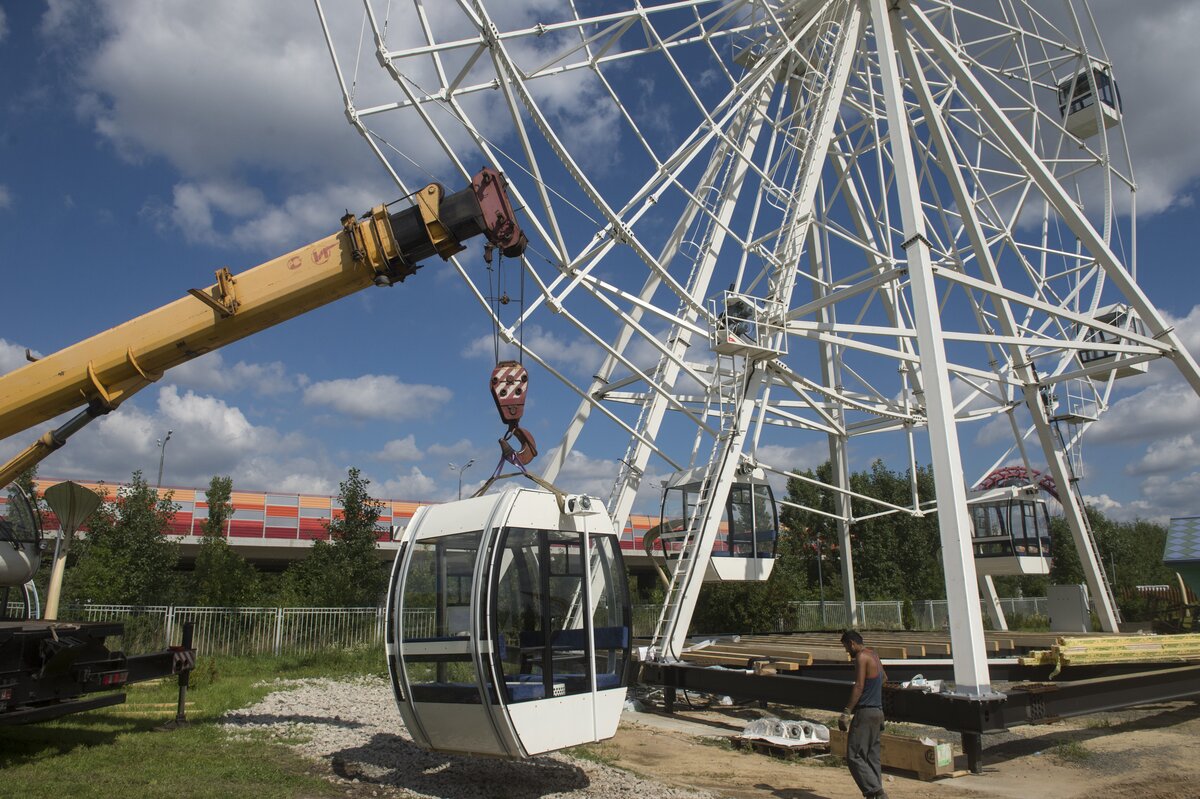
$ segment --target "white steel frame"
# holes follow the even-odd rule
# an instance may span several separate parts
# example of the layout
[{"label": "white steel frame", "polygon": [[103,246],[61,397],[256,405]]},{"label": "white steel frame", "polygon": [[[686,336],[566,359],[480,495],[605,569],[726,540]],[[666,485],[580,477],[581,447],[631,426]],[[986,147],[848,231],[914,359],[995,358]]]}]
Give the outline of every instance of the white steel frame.
[{"label": "white steel frame", "polygon": [[[532,246],[520,266],[536,292],[518,320],[500,320],[489,307],[486,286],[455,257],[453,267],[511,344],[521,324],[538,323],[595,346],[603,363],[586,385],[528,345],[524,354],[580,398],[560,445],[539,463],[553,481],[594,423],[628,438],[608,506],[619,530],[654,470],[708,465],[702,501],[689,525],[690,557],[679,560],[657,630],[655,652],[669,659],[681,650],[720,519],[720,501],[740,467],[759,466],[772,474],[812,482],[794,468],[796,445],[825,438],[833,478],[820,486],[833,508],[802,508],[836,524],[848,617],[854,620],[852,531],[855,522],[885,514],[938,514],[958,692],[990,694],[958,428],[994,419],[1012,430],[1012,441],[977,478],[1010,461],[1051,471],[1104,629],[1117,629],[1116,608],[1097,559],[1069,455],[1091,422],[1076,418],[1064,436],[1054,412],[1057,392],[1083,398],[1101,415],[1110,401],[1117,369],[1167,357],[1200,394],[1200,369],[1136,282],[1136,192],[1122,124],[1081,141],[1067,131],[1057,106],[1056,87],[1088,64],[1111,68],[1086,0],[1068,0],[1051,10],[1033,0],[679,0],[590,14],[575,0],[540,20],[507,3],[473,0],[397,7],[374,0],[316,0],[351,120],[406,195],[406,176],[437,169],[447,183],[469,176],[478,157],[504,170]],[[852,441],[898,440],[912,467],[929,458],[941,502],[920,495],[915,478],[908,504],[885,503],[850,490]],[[705,301],[724,286],[786,309],[779,346],[719,357],[706,346],[717,319]],[[581,107],[586,122],[607,125],[621,164],[620,181],[575,143]],[[1124,330],[1096,320],[1097,312],[1118,302],[1131,306],[1146,330]],[[359,73],[368,56],[342,57],[369,32],[387,80]],[[440,152],[427,166],[397,144],[416,130]],[[1084,351],[1116,352],[1116,363],[1083,364]],[[1117,343],[1088,339],[1099,330]]]}]

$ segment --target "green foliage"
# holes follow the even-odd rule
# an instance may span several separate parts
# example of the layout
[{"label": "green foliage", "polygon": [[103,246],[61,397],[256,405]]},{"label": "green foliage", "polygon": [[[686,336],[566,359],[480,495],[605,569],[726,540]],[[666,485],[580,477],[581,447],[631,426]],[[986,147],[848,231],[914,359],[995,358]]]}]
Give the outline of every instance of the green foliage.
[{"label": "green foliage", "polygon": [[103,503],[89,520],[87,536],[72,549],[72,564],[68,564],[64,589],[65,601],[140,605],[169,603],[178,578],[173,571],[178,560],[177,545],[165,535],[179,506],[172,502],[171,491],[159,497],[155,489],[147,484],[140,471],[135,471],[129,484],[120,488],[115,501]]},{"label": "green foliage", "polygon": [[915,629],[917,622],[914,607],[911,598],[905,598],[902,605],[901,612],[901,617],[902,625],[905,630],[911,630]]},{"label": "green foliage", "polygon": [[[281,675],[294,679],[318,677],[337,678],[364,674],[387,675],[382,648],[366,650],[332,651],[279,657],[200,658],[188,694],[190,726],[165,733],[154,729],[175,715],[175,679],[130,685],[127,703],[36,725],[0,727],[0,764],[8,790],[0,789],[0,796],[98,798],[125,796],[154,799],[220,799],[231,796],[252,796],[258,799],[346,796],[347,786],[334,785],[314,771],[310,761],[272,740],[231,740],[221,721],[228,711],[249,706],[280,687],[273,682]],[[354,792],[354,796],[370,796],[370,790]]]},{"label": "green foliage", "polygon": [[232,479],[228,476],[213,476],[206,494],[208,517],[203,524],[203,536],[195,564],[193,601],[199,605],[218,607],[234,607],[253,603],[257,595],[259,581],[255,569],[238,553],[231,548],[225,537],[225,528],[234,511],[231,501]]},{"label": "green foliage", "polygon": [[[894,599],[899,597],[944,598],[944,584],[940,561],[934,554],[941,548],[936,515],[917,517],[902,513],[894,513],[857,522],[851,527],[856,591],[859,599]],[[803,558],[809,584],[817,582],[817,542],[823,555],[821,572],[827,585],[841,572],[838,523],[827,516],[789,507],[782,514],[783,525],[804,544]],[[899,506],[910,505],[912,500],[911,474],[890,471],[881,461],[875,461],[869,470],[850,475],[850,490]],[[788,500],[828,514],[837,513],[833,491],[793,478],[788,483]],[[932,469],[922,467],[917,470],[916,483],[922,502],[935,498]],[[832,470],[828,462],[804,475],[826,482],[832,482]],[[877,511],[879,506],[868,506],[861,500],[848,499],[852,512],[864,515]]]},{"label": "green foliage", "polygon": [[281,598],[288,605],[317,607],[359,607],[379,604],[388,582],[386,567],[378,558],[376,525],[382,505],[366,491],[370,481],[362,477],[358,468],[350,467],[346,480],[340,483],[338,499],[343,511],[341,517],[333,519],[327,526],[330,534],[330,541],[316,541],[306,558],[290,566],[284,575]]},{"label": "green foliage", "polygon": [[[1136,594],[1135,587],[1139,585],[1173,584],[1174,572],[1162,563],[1167,531],[1165,527],[1146,521],[1120,522],[1109,519],[1099,510],[1089,507],[1086,511],[1092,530],[1101,567],[1107,575],[1123,616],[1127,620],[1144,620],[1149,610],[1147,602]],[[1053,518],[1051,522],[1051,551],[1053,556],[1050,577],[1052,584],[1078,584],[1086,582],[1070,529],[1063,518]]]}]

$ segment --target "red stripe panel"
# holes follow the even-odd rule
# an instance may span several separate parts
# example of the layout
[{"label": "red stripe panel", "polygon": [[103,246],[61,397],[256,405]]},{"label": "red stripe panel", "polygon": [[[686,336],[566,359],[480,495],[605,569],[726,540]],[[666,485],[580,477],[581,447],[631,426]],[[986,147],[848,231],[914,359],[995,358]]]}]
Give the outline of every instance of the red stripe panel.
[{"label": "red stripe panel", "polygon": [[299,538],[306,540],[328,540],[328,534],[324,524],[324,520],[301,518],[299,521]]},{"label": "red stripe panel", "polygon": [[269,526],[265,528],[265,537],[273,539],[297,539],[297,532],[295,528]]},{"label": "red stripe panel", "polygon": [[263,523],[260,521],[242,521],[234,520],[230,522],[230,535],[238,537],[246,537],[259,538],[263,537]]}]

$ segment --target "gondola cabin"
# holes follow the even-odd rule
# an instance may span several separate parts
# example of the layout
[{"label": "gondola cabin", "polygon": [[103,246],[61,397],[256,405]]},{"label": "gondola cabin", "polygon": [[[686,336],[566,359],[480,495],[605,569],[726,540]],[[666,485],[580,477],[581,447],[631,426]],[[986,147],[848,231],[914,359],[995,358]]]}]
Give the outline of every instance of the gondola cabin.
[{"label": "gondola cabin", "polygon": [[401,715],[415,742],[431,750],[520,758],[614,736],[625,699],[631,643],[631,610],[618,537],[600,500],[575,495],[564,500],[547,491],[513,487],[503,493],[419,508],[410,523],[395,562],[389,590],[387,639],[389,670]]},{"label": "gondola cabin", "polygon": [[977,573],[981,575],[1001,576],[1022,575],[1044,575],[1049,573],[1050,551],[1049,513],[1037,486],[1005,486],[971,493],[968,500],[972,525],[972,543]]},{"label": "gondola cabin", "polygon": [[[1149,365],[1147,361],[1131,363],[1121,360],[1129,357],[1111,350],[1101,349],[1079,350],[1079,361],[1085,367],[1100,367],[1112,365],[1111,374],[1117,378],[1129,377],[1146,373]],[[1145,335],[1144,325],[1131,308],[1127,305],[1119,304],[1100,309],[1094,316],[1097,322],[1140,335]],[[1092,344],[1104,345],[1125,344],[1128,340],[1110,331],[1094,327],[1089,327],[1083,331],[1083,341]]]},{"label": "gondola cabin", "polygon": [[39,516],[23,492],[18,489],[10,492],[5,506],[6,514],[0,518],[0,596],[4,596],[8,588],[19,588],[32,579],[39,568],[45,544],[43,540]]},{"label": "gondola cabin", "polygon": [[[773,568],[778,535],[778,513],[772,490],[760,468],[737,477],[724,504],[720,531],[712,551],[704,581],[759,581],[768,579]],[[668,559],[677,557],[686,536],[687,525],[693,517],[705,474],[705,466],[676,473],[664,486],[658,533],[659,548]]]},{"label": "gondola cabin", "polygon": [[1081,70],[1073,77],[1060,83],[1057,90],[1059,107],[1066,129],[1080,139],[1086,139],[1097,134],[1103,128],[1111,128],[1120,122],[1122,114],[1119,90],[1108,69],[1092,62],[1089,67]]}]

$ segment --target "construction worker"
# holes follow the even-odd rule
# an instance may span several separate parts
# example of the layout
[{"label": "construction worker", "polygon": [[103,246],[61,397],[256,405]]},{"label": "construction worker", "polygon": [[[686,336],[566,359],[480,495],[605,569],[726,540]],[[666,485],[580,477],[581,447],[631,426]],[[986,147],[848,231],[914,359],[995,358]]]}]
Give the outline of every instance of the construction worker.
[{"label": "construction worker", "polygon": [[839,730],[847,731],[847,758],[849,770],[863,796],[873,799],[888,799],[882,786],[880,740],[884,722],[882,702],[882,685],[886,678],[886,673],[876,652],[865,646],[861,634],[849,629],[841,637],[841,643],[855,664],[855,683],[846,706],[838,721]]}]

